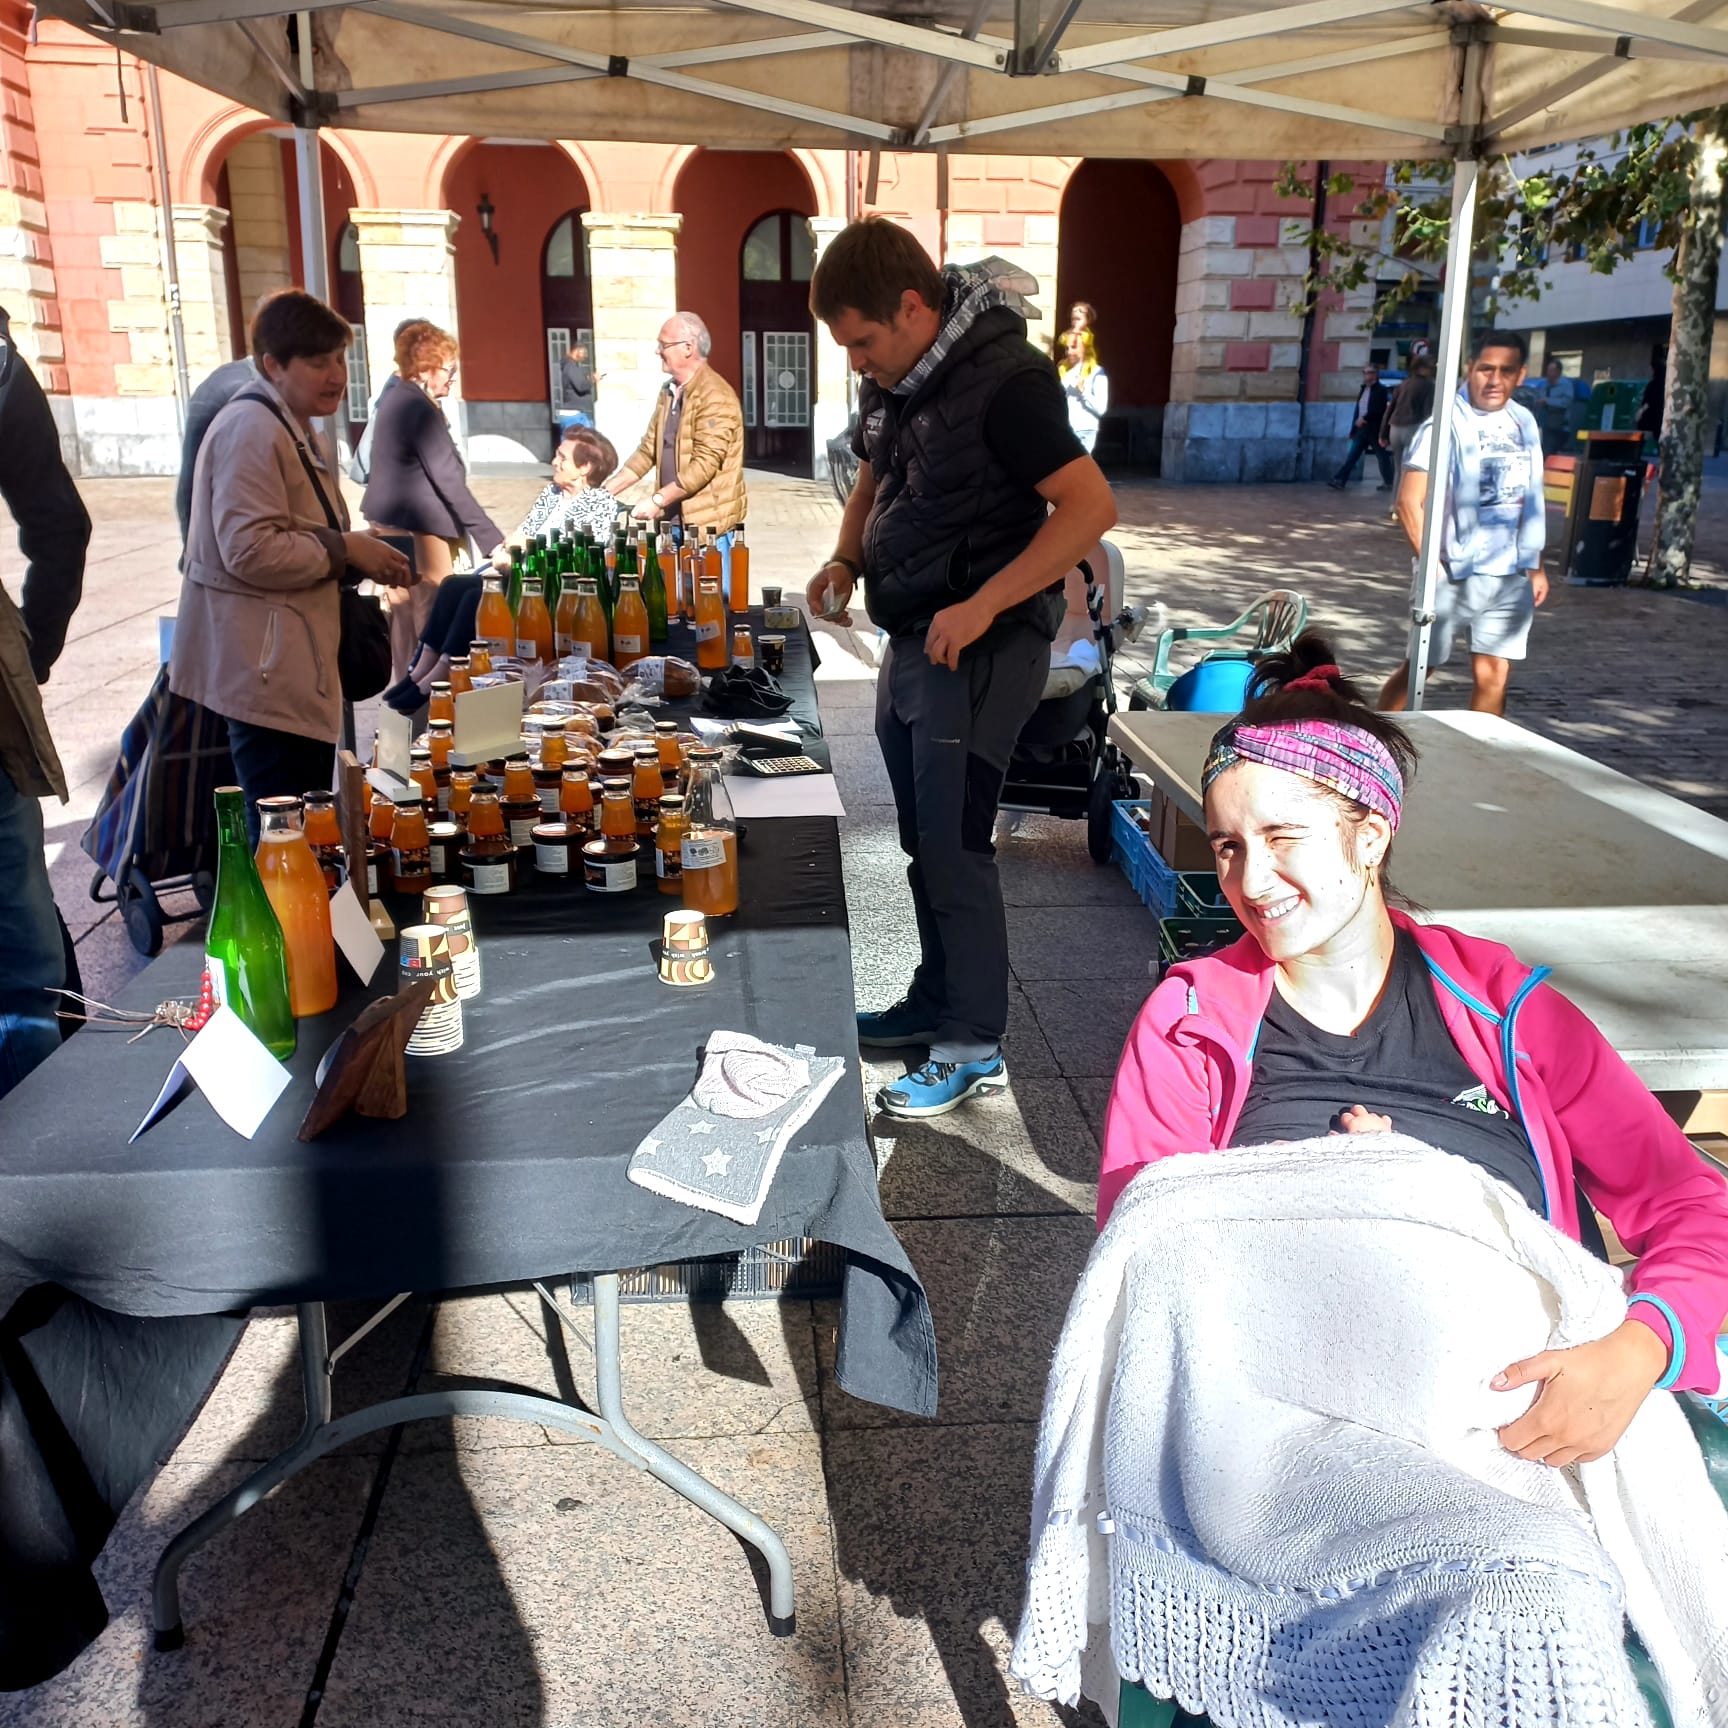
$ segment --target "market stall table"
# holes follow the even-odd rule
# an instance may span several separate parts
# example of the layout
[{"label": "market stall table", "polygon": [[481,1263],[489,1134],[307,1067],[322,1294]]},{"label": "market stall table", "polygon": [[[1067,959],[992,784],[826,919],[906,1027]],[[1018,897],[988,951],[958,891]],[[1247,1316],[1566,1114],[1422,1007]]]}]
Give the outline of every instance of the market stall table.
[{"label": "market stall table", "polygon": [[[1434,919],[1511,947],[1526,963],[1551,967],[1555,985],[1584,1010],[1650,1089],[1671,1094],[1721,1092],[1728,1082],[1728,824],[1504,719],[1470,711],[1429,711],[1401,716],[1422,755],[1394,852],[1396,886]],[[1201,820],[1200,776],[1210,740],[1225,715],[1131,711],[1111,718],[1111,737],[1136,768],[1196,823]]]},{"label": "market stall table", "polygon": [[[808,1236],[846,1249],[836,1379],[854,1395],[927,1415],[935,1412],[935,1346],[930,1314],[914,1270],[881,1214],[859,1096],[850,953],[836,821],[808,817],[752,822],[739,843],[740,909],[712,928],[713,983],[691,990],[661,984],[654,960],[662,913],[679,902],[656,891],[651,874],[634,894],[604,895],[526,871],[510,897],[471,896],[485,987],[465,1008],[464,1046],[439,1058],[408,1058],[409,1114],[399,1122],[346,1117],[311,1144],[296,1139],[321,1054],[367,1002],[396,988],[393,950],[365,989],[349,978],[334,1011],[301,1023],[290,1085],[251,1142],[228,1130],[196,1091],[127,1145],[180,1048],[178,1034],[163,1029],[134,1044],[113,1031],[83,1031],[0,1105],[0,1311],[44,1284],[72,1292],[86,1313],[112,1317],[212,1316],[286,1302],[299,1306],[307,1422],[298,1442],[174,1540],[158,1572],[155,1617],[161,1643],[179,1636],[176,1573],[186,1555],[305,1464],[367,1431],[426,1416],[510,1415],[561,1427],[656,1475],[758,1546],[769,1565],[771,1622],[791,1629],[791,1569],[775,1532],[628,1426],[619,1383],[619,1271]],[[548,1286],[573,1271],[592,1274],[599,1412],[532,1395],[468,1389],[419,1394],[330,1420],[330,1369],[349,1341],[329,1349],[324,1303],[533,1282],[565,1325],[571,1318]],[[700,1046],[718,1028],[845,1058],[847,1072],[791,1142],[751,1227],[644,1190],[625,1177],[630,1154],[695,1080]],[[171,1433],[204,1389],[193,1361],[162,1385],[153,1411],[147,1364],[106,1363],[103,1383]],[[166,952],[125,994],[132,1007],[195,994],[202,951],[190,942]],[[102,1478],[107,1434],[44,1437],[38,1420],[29,1435],[48,1483],[63,1481],[68,1458]],[[789,640],[786,683],[813,748],[818,748],[809,638]],[[39,1530],[6,1528],[4,1561],[42,1549]],[[76,1586],[94,1551],[86,1541],[75,1565],[58,1552],[59,1582]],[[88,1375],[49,1363],[41,1379],[82,1386]],[[120,1469],[110,1501],[115,1513],[133,1486]],[[36,1404],[51,1428],[58,1417],[52,1397]],[[413,902],[397,903],[398,926],[411,919]]]}]

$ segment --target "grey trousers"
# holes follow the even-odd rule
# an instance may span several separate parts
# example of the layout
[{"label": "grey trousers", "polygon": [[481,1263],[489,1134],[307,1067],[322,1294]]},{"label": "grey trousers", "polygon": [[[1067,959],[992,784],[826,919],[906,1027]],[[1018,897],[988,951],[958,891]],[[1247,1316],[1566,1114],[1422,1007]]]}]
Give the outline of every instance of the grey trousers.
[{"label": "grey trousers", "polygon": [[891,642],[879,673],[875,725],[896,802],[900,842],[909,859],[908,874],[922,954],[907,1000],[926,1012],[937,1035],[931,1051],[936,1060],[979,1060],[995,1051],[1006,1028],[1009,974],[1005,918],[991,834],[1004,779],[1018,734],[1039,703],[1048,674],[1051,645],[1031,629],[1021,629],[987,650],[974,650],[956,671],[931,664],[918,637]]}]

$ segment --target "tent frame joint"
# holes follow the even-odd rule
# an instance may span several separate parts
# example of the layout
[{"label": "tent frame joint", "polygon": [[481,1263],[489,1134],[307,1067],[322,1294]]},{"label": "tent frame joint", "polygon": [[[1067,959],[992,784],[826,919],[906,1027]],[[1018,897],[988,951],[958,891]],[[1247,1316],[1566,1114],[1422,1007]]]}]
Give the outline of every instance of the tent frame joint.
[{"label": "tent frame joint", "polygon": [[161,35],[161,30],[155,5],[129,0],[112,0],[105,8],[114,32],[122,34]]},{"label": "tent frame joint", "polygon": [[609,56],[606,71],[607,76],[613,78],[624,78],[629,76],[629,60],[627,56],[614,54]]},{"label": "tent frame joint", "polygon": [[308,90],[302,96],[289,98],[287,107],[290,123],[298,129],[313,130],[336,124],[339,116],[339,106],[335,92]]}]

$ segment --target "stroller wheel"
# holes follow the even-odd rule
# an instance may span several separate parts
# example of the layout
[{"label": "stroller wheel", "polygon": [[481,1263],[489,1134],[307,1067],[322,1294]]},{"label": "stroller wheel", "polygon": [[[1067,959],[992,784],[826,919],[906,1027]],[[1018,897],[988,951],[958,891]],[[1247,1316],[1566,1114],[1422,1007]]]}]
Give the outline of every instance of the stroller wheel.
[{"label": "stroller wheel", "polygon": [[1087,813],[1088,849],[1094,862],[1101,865],[1110,863],[1113,855],[1113,802],[1122,799],[1131,799],[1135,794],[1134,782],[1120,769],[1104,766],[1094,779],[1089,792]]},{"label": "stroller wheel", "polygon": [[156,957],[163,945],[163,923],[160,908],[153,889],[140,870],[133,868],[120,886],[119,894],[121,915],[134,948],[145,957]]}]

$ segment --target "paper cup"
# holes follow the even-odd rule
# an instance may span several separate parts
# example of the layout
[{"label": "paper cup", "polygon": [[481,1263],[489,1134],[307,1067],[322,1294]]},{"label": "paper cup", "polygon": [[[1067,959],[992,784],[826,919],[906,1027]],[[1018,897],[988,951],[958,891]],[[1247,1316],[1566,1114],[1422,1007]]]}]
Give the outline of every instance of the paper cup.
[{"label": "paper cup", "polygon": [[661,981],[676,987],[687,987],[711,982],[713,974],[708,954],[709,946],[705,915],[698,911],[679,910],[666,913],[664,919],[659,975]]},{"label": "paper cup", "polygon": [[433,1055],[449,1053],[461,1048],[464,1035],[461,1004],[456,991],[447,930],[442,925],[424,924],[405,928],[400,932],[399,969],[404,985],[431,977],[437,985],[431,1002],[427,1005],[406,1047],[406,1054]]},{"label": "paper cup", "polygon": [[458,998],[472,1000],[481,993],[481,964],[465,889],[454,885],[436,885],[425,890],[422,896],[423,917],[426,924],[440,926],[446,931]]}]

